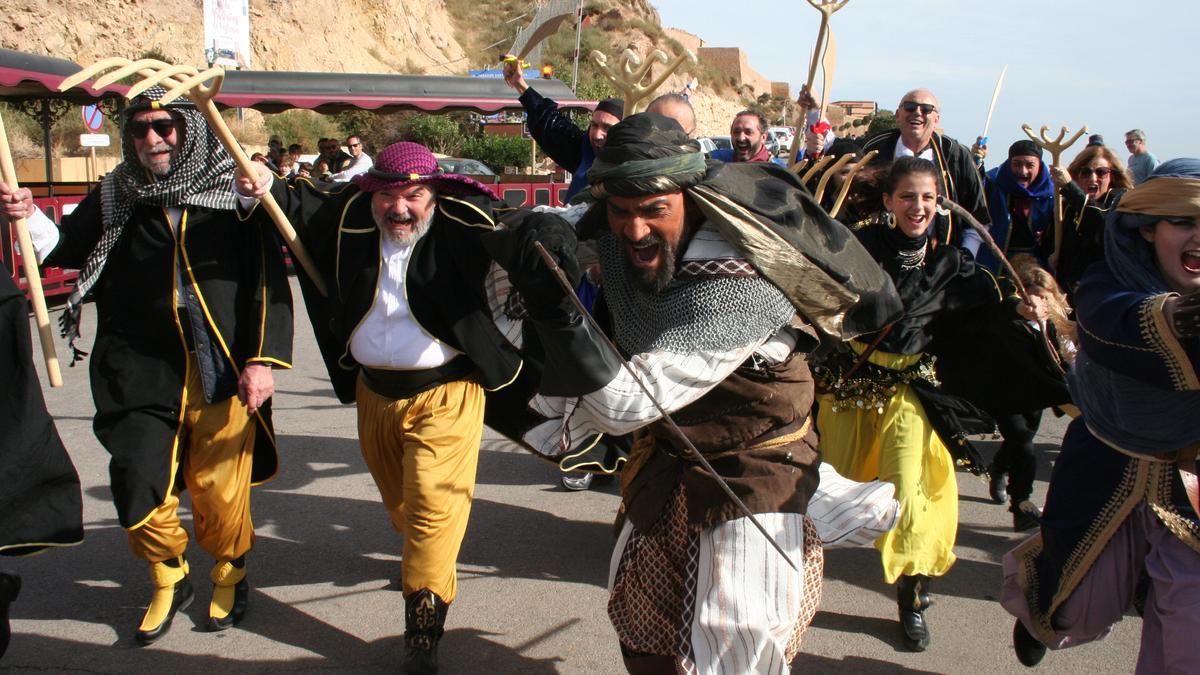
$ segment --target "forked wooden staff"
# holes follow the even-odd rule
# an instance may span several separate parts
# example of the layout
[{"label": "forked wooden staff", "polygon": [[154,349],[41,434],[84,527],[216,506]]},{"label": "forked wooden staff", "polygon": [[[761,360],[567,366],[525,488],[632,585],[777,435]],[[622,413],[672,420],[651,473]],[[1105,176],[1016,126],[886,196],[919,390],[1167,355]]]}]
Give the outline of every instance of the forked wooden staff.
[{"label": "forked wooden staff", "polygon": [[850,152],[839,157],[829,168],[825,170],[818,182],[814,195],[815,200],[819,205],[822,201],[825,190],[833,176],[837,174],[847,163],[854,159],[854,155]]},{"label": "forked wooden staff", "polygon": [[[825,73],[825,80],[822,90],[822,111],[827,98],[833,69],[836,64],[835,49],[831,49],[830,41],[831,36],[830,23],[831,16],[845,6],[849,0],[808,0],[809,4],[818,10],[821,14],[821,21],[813,51],[806,83],[806,89],[811,93],[815,80],[817,67],[820,63]],[[796,163],[799,147],[796,139],[793,144],[788,163],[788,167],[793,167]],[[802,108],[799,127],[804,129],[805,123],[804,110]]]},{"label": "forked wooden staff", "polygon": [[[255,166],[239,145],[213,102],[223,82],[224,70],[218,66],[201,72],[192,66],[176,65],[153,59],[131,60],[119,57],[112,57],[98,62],[65,79],[58,87],[59,91],[65,91],[105,71],[116,68],[90,85],[94,91],[135,73],[144,78],[129,89],[125,97],[130,100],[154,85],[162,85],[167,91],[159,102],[164,105],[185,94],[194,102],[214,133],[246,176],[257,176]],[[327,295],[326,286],[314,263],[285,215],[271,194],[267,193],[260,200],[294,256],[309,276],[322,295]],[[210,86],[203,84],[211,80]]]},{"label": "forked wooden staff", "polygon": [[[823,169],[835,159],[833,155],[824,155],[810,164],[800,176],[800,181],[805,184],[819,171]],[[792,171],[797,173],[803,166],[803,162],[798,162],[789,166]],[[799,142],[799,139],[794,139],[793,144]]]},{"label": "forked wooden staff", "polygon": [[[609,80],[621,94],[624,100],[623,117],[628,117],[639,110],[639,104],[654,93],[662,83],[686,61],[696,64],[696,55],[687,49],[671,58],[664,52],[657,49],[653,50],[644,62],[632,49],[626,49],[622,54],[615,70],[610,66],[606,55],[598,51],[592,51],[590,57],[605,78]],[[656,61],[665,65],[664,69],[646,85],[641,83],[651,75],[651,69]]]},{"label": "forked wooden staff", "polygon": [[[23,269],[30,294],[48,378],[51,386],[56,388],[63,386],[63,382],[41,280],[37,257],[25,218],[20,218],[13,222],[17,235]],[[0,174],[7,185],[14,190],[18,189],[18,182],[2,117],[0,117]]]},{"label": "forked wooden staff", "polygon": [[850,171],[843,182],[841,189],[835,202],[829,213],[832,218],[836,219],[847,197],[853,181],[859,172],[868,165],[874,158],[878,154],[878,150],[871,150],[860,159]]},{"label": "forked wooden staff", "polygon": [[[1048,135],[1049,126],[1043,125],[1040,130],[1039,135],[1035,135],[1032,128],[1029,124],[1023,124],[1022,129],[1033,142],[1047,151],[1051,157],[1051,165],[1056,166],[1061,166],[1060,159],[1064,151],[1072,145],[1082,136],[1089,132],[1086,124],[1068,140],[1064,140],[1070,130],[1065,126],[1061,127],[1060,133],[1055,140],[1051,140]],[[1063,217],[1061,192],[1056,188],[1054,192],[1054,245],[1050,260],[1052,266],[1057,264],[1062,242],[1063,234],[1062,221]]]}]

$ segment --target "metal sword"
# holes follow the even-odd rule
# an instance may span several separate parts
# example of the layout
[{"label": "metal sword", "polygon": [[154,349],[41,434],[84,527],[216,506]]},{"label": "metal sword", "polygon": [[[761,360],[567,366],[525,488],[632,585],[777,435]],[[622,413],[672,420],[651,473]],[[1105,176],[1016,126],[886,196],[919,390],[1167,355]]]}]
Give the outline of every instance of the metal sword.
[{"label": "metal sword", "polygon": [[648,387],[620,353],[619,349],[603,331],[575,294],[573,287],[563,271],[540,242],[534,241],[534,247],[553,272],[556,279],[576,309],[596,332],[658,411],[662,418],[684,443],[691,454],[698,462],[715,480],[724,493],[739,509],[768,541],[793,570],[799,571],[798,567],[718,473],[681,430],[670,415],[657,400]]}]

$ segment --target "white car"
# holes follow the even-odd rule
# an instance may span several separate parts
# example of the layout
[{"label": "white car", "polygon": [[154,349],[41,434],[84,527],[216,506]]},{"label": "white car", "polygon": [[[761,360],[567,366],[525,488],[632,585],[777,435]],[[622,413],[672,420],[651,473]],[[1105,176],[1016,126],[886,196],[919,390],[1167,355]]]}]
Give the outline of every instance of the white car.
[{"label": "white car", "polygon": [[778,154],[789,152],[794,138],[794,131],[787,127],[770,127],[768,130],[768,137],[774,140]]}]

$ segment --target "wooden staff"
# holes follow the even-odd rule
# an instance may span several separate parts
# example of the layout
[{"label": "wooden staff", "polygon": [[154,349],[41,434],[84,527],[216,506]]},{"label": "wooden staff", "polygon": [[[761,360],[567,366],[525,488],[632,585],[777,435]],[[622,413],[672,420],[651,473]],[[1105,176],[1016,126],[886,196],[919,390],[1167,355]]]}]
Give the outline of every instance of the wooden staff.
[{"label": "wooden staff", "polygon": [[[175,65],[152,59],[132,61],[117,56],[97,62],[63,81],[57,88],[62,92],[104,71],[118,68],[92,83],[91,88],[96,90],[136,73],[145,78],[130,88],[125,96],[130,100],[154,85],[162,84],[168,91],[158,103],[165,105],[182,95],[187,94],[208,123],[214,134],[230,154],[241,171],[247,176],[257,176],[255,165],[244,152],[212,101],[223,83],[224,69],[217,67],[202,72],[191,66]],[[328,295],[324,281],[292,226],[269,191],[260,201],[291,251],[322,295]],[[211,85],[203,84],[211,80]]]},{"label": "wooden staff", "polygon": [[[20,218],[13,221],[17,235],[23,269],[30,294],[48,378],[51,386],[55,388],[63,386],[63,382],[41,280],[36,254],[25,218]],[[13,190],[19,189],[18,181],[2,117],[0,117],[0,174],[7,185]]]},{"label": "wooden staff", "polygon": [[[813,175],[834,160],[833,155],[823,155],[822,157],[812,162],[811,164],[800,177],[801,182],[806,184]],[[798,165],[792,165],[791,169],[796,172]]]},{"label": "wooden staff", "polygon": [[832,177],[836,174],[850,161],[854,159],[853,153],[847,153],[838,158],[823,174],[818,183],[814,196],[817,203],[821,203],[826,188]]},{"label": "wooden staff", "polygon": [[[1070,130],[1064,126],[1055,140],[1051,140],[1048,135],[1048,126],[1043,125],[1040,130],[1040,138],[1033,133],[1032,127],[1028,124],[1023,124],[1022,129],[1031,140],[1051,154],[1051,166],[1060,166],[1060,159],[1063,152],[1077,141],[1080,137],[1089,132],[1086,124],[1068,140],[1063,141]],[[1056,266],[1060,252],[1063,236],[1061,191],[1056,187],[1054,191],[1054,242],[1053,251],[1050,257],[1050,266]]]},{"label": "wooden staff", "polygon": [[[598,51],[592,51],[590,56],[604,77],[609,80],[622,95],[624,101],[623,118],[638,112],[639,103],[654,93],[661,84],[686,61],[696,64],[696,57],[690,50],[684,49],[682,54],[678,54],[672,59],[664,52],[655,48],[644,62],[632,49],[626,49],[622,54],[616,70],[611,68],[606,55]],[[666,66],[648,85],[641,84],[650,74],[651,68],[656,61]]]},{"label": "wooden staff", "polygon": [[[811,93],[815,80],[817,65],[823,61],[828,52],[827,48],[830,19],[832,14],[844,7],[849,0],[808,0],[809,3],[821,13],[821,20],[817,37],[810,62],[810,66],[805,86],[807,91]],[[794,141],[787,166],[795,166],[798,154],[798,144]],[[805,112],[802,108],[799,126],[802,130],[805,126]],[[823,101],[827,95],[829,78],[827,74],[826,84],[823,88]],[[827,64],[822,64],[827,65],[825,73],[829,74],[833,68]]]},{"label": "wooden staff", "polygon": [[862,157],[855,165],[845,179],[838,196],[830,212],[830,216],[835,219],[840,211],[851,187],[853,180],[862,169],[869,165],[870,161],[878,154],[878,150],[871,150]]}]

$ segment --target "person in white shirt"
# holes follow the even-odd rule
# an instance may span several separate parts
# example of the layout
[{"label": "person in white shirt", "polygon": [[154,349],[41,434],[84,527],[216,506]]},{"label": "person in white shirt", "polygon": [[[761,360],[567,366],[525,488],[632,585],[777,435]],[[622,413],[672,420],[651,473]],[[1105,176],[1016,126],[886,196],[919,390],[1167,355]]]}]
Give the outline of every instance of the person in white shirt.
[{"label": "person in white shirt", "polygon": [[360,447],[394,526],[404,537],[401,577],[406,606],[404,673],[431,673],[437,670],[437,649],[448,607],[457,594],[456,560],[467,527],[484,421],[484,394],[513,384],[522,370],[521,356],[495,326],[483,289],[490,264],[480,237],[495,228],[499,203],[486,187],[466,177],[441,172],[428,148],[408,141],[385,147],[378,163],[341,186],[277,180],[264,169],[252,178],[240,174],[234,183],[252,217],[257,198],[270,191],[294,225],[301,240],[336,293],[322,299],[302,275],[309,314],[336,393],[343,402],[357,402]]},{"label": "person in white shirt", "polygon": [[373,166],[372,158],[364,152],[362,139],[356,135],[351,135],[345,141],[351,157],[351,161],[343,170],[331,175],[330,180],[337,182],[349,182],[353,177],[364,173]]}]

